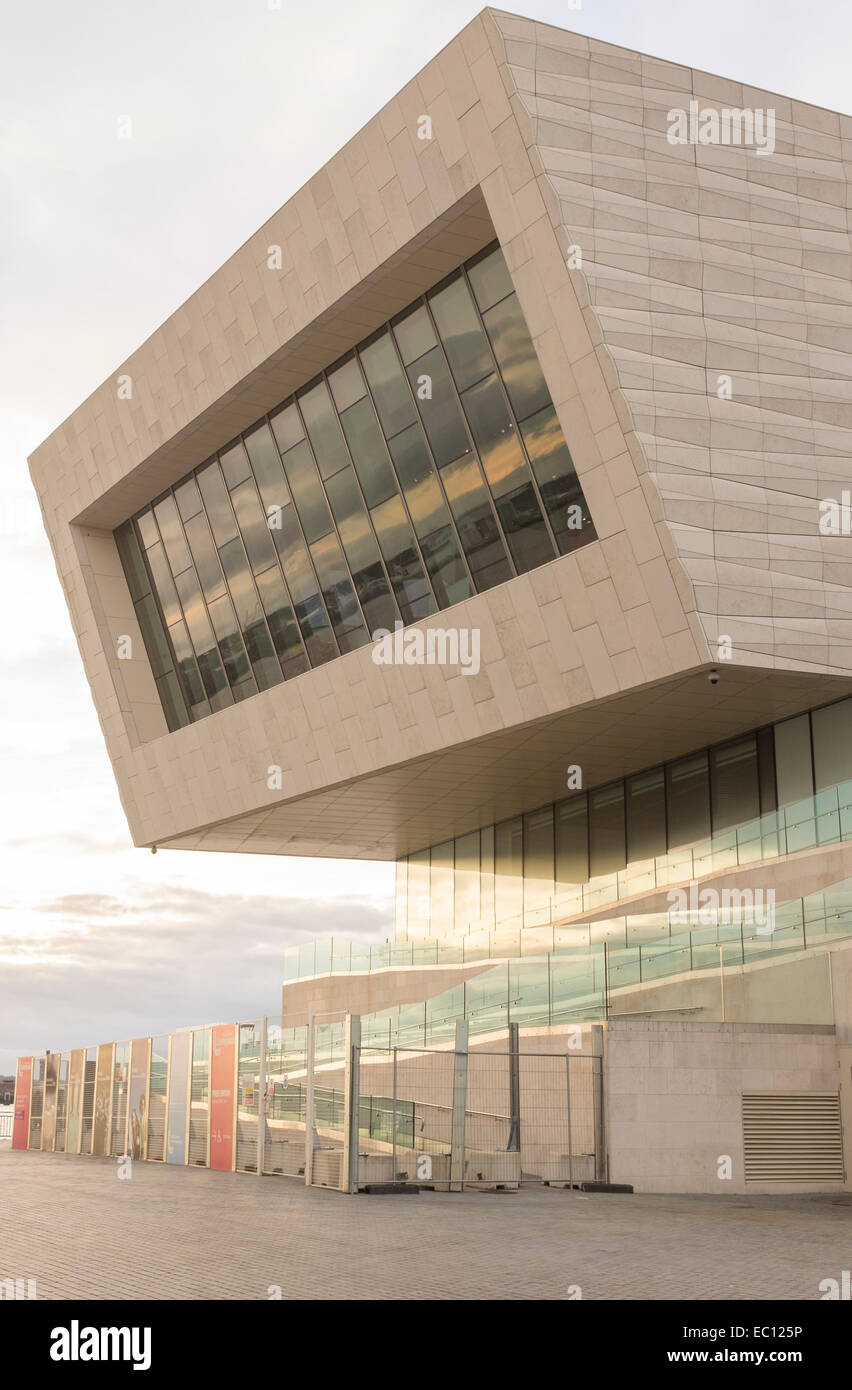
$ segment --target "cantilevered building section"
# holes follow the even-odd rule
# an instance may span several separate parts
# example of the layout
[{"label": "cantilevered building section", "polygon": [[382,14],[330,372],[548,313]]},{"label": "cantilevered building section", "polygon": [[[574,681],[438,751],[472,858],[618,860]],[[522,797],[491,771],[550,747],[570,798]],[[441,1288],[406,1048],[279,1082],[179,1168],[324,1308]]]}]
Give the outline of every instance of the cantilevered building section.
[{"label": "cantilevered building section", "polygon": [[[843,1186],[850,1156],[761,1158],[761,1096],[834,1096],[852,1126],[852,528],[841,502],[852,477],[852,328],[849,170],[852,118],[517,17],[485,9],[288,202],[34,453],[30,466],[135,844],[178,848],[397,861],[396,945],[371,954],[347,942],[313,943],[287,966],[284,1021],[301,1027],[309,1009],[378,1014],[391,1044],[448,1046],[446,1026],[461,1017],[483,1038],[515,1021],[554,1051],[570,1026],[602,1025],[610,1176],[650,1188],[716,1190],[715,1154],[739,1155],[734,1189]],[[771,1058],[758,1059],[760,1029],[772,1031]]]}]

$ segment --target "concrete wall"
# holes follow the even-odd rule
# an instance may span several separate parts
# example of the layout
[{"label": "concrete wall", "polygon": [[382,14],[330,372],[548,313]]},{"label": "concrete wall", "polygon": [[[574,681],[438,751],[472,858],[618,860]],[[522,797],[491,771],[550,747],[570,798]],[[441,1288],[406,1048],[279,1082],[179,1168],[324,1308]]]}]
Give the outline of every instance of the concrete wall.
[{"label": "concrete wall", "polygon": [[[727,967],[724,973],[724,1019],[721,978],[718,970],[706,970],[612,990],[610,995],[611,1017],[666,1013],[684,1021],[689,1017],[696,1021],[796,1024],[832,1024],[835,1016],[832,1000],[831,957],[839,953],[816,948],[772,963],[761,962]],[[852,949],[845,951],[852,967]]]},{"label": "concrete wall", "polygon": [[[837,1091],[841,1082],[834,1028],[829,1026],[682,1022],[672,1021],[611,1021],[605,1033],[607,1126],[611,1181],[630,1183],[641,1192],[796,1193],[849,1189],[849,1167],[846,1184],[744,1183],[741,1102],[743,1091]],[[731,1180],[717,1177],[719,1158],[728,1154],[733,1162]]]},{"label": "concrete wall", "polygon": [[286,982],[282,990],[282,1011],[285,1028],[306,1026],[310,1009],[318,1014],[347,1013],[365,1015],[380,1012],[393,1007],[419,1003],[451,989],[496,964],[492,959],[464,965],[391,968],[351,973],[341,972]]}]

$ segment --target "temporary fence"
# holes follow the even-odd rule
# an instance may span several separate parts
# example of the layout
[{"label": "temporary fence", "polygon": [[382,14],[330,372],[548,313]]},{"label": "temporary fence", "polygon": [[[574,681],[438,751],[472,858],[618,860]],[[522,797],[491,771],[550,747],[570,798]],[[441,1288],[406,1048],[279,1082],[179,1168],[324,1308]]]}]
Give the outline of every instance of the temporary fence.
[{"label": "temporary fence", "polygon": [[378,1183],[415,1184],[444,1190],[541,1182],[574,1184],[605,1176],[603,1064],[599,1026],[542,1037],[533,1030],[526,1037],[516,1023],[471,1046],[466,1020],[458,1022],[452,1045],[432,1048],[362,1044],[360,1018],[312,1019],[306,1027],[288,1028],[269,1017],[18,1060],[12,1147],[300,1178],[303,1183],[347,1192]]}]

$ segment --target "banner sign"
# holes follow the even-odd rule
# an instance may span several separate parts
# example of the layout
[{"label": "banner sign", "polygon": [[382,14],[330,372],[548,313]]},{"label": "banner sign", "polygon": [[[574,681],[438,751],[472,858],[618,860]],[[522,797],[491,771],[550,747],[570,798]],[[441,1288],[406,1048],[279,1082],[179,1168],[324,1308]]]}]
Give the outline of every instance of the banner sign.
[{"label": "banner sign", "polygon": [[14,1108],[12,1149],[27,1149],[29,1140],[30,1100],[33,1060],[32,1056],[19,1058],[17,1062],[17,1069]]},{"label": "banner sign", "polygon": [[211,1040],[210,1167],[217,1170],[231,1171],[233,1167],[234,1111],[234,1083],[236,1044],[236,1025],[220,1025],[213,1028]]}]

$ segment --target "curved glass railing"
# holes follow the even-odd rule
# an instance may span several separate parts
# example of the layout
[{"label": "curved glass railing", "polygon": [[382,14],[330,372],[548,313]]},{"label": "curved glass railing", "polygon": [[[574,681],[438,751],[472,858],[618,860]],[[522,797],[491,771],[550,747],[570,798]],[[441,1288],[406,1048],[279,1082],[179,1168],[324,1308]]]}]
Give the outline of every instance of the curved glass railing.
[{"label": "curved glass railing", "polygon": [[[803,911],[798,919],[777,920],[770,935],[744,921],[701,927],[662,939],[626,946],[604,942],[582,949],[527,959],[506,960],[424,1003],[400,1006],[361,1019],[364,1046],[391,1047],[434,1047],[452,1043],[457,1019],[468,1018],[472,1035],[502,1030],[512,1021],[527,1026],[549,1026],[599,1020],[631,1012],[629,996],[618,999],[619,992],[698,972],[708,972],[796,956],[807,949],[852,934],[852,907],[818,917]],[[831,998],[827,962],[813,1006],[815,1023],[830,1021]],[[658,1011],[669,1013],[680,1008],[676,1000],[668,997]]]},{"label": "curved glass railing", "polygon": [[545,905],[512,915],[496,924],[478,920],[454,929],[450,937],[434,937],[371,946],[341,938],[314,939],[285,951],[284,981],[341,971],[358,972],[399,966],[449,964],[559,950],[583,943],[592,945],[602,925],[561,927],[567,918],[642,894],[687,883],[696,878],[852,838],[852,782],[847,781],[703,841],[650,860],[631,863],[623,870],[553,895]]}]

